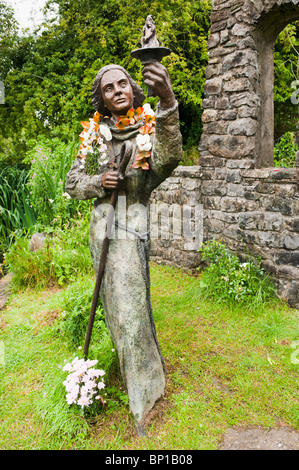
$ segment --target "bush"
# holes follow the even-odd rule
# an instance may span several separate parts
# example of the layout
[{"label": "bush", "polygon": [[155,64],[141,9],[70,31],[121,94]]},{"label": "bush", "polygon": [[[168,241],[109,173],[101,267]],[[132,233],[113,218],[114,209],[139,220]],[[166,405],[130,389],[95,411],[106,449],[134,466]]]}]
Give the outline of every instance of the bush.
[{"label": "bush", "polygon": [[[64,309],[62,316],[57,325],[58,329],[63,333],[73,349],[83,346],[85,339],[93,298],[95,282],[92,278],[80,278],[78,281],[68,286],[66,290],[62,293],[61,302]],[[116,354],[114,347],[105,322],[104,311],[101,303],[101,299],[99,298],[94,321],[89,351],[89,355],[97,359],[99,368],[109,371],[114,362]]]},{"label": "bush", "polygon": [[85,219],[73,220],[65,230],[57,229],[54,236],[49,235],[47,239],[45,248],[35,251],[29,251],[29,241],[28,237],[17,239],[10,249],[6,256],[5,262],[8,266],[10,271],[14,273],[14,285],[17,287],[34,287],[39,288],[55,284],[62,285],[74,281],[83,274],[89,274],[93,272],[92,262],[88,244],[88,231],[89,221]]},{"label": "bush", "polygon": [[25,168],[21,168],[16,165],[12,167],[4,167],[0,169],[0,179],[1,183],[0,188],[0,251],[6,249],[13,241],[15,237],[31,230],[36,222],[36,216],[30,205],[30,196],[26,186],[28,179],[28,172]]},{"label": "bush", "polygon": [[295,167],[295,157],[296,153],[299,149],[296,140],[296,134],[293,132],[287,132],[279,139],[274,148],[274,165],[278,167]]},{"label": "bush", "polygon": [[203,271],[200,286],[203,294],[217,302],[231,305],[235,304],[252,308],[258,308],[264,305],[275,297],[277,298],[272,281],[261,266],[261,260],[258,258],[255,259],[251,258],[246,262],[242,263],[236,255],[229,253],[225,245],[221,241],[214,240],[203,244],[201,251],[203,261],[208,261],[208,267]]},{"label": "bush", "polygon": [[89,208],[89,202],[72,199],[65,191],[65,183],[67,174],[75,158],[77,151],[78,143],[69,144],[65,144],[57,139],[48,140],[42,139],[35,144],[31,151],[27,153],[26,162],[31,163],[31,167],[29,175],[29,180],[27,184],[31,199],[31,206],[37,215],[37,221],[43,226],[54,226],[63,227],[68,220],[76,216],[78,212],[86,212]]}]

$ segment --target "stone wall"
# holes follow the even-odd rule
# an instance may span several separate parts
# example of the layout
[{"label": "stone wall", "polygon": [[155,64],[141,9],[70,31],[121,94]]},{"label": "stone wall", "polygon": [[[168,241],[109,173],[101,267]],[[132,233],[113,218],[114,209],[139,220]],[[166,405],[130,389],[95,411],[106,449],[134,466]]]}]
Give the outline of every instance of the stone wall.
[{"label": "stone wall", "polygon": [[[197,203],[203,205],[203,237],[198,233],[199,239],[205,241],[215,238],[222,239],[231,251],[235,252],[242,257],[247,253],[262,258],[264,267],[276,278],[278,290],[281,297],[288,300],[291,306],[299,308],[299,198],[297,169],[247,169],[242,161],[233,160],[215,168],[208,165],[192,167],[178,167],[170,178],[161,185],[153,194],[152,203],[164,202],[170,205],[175,203],[184,204]],[[157,262],[193,270],[200,265],[200,253],[195,249],[184,244],[184,239],[152,239],[151,258]]]}]

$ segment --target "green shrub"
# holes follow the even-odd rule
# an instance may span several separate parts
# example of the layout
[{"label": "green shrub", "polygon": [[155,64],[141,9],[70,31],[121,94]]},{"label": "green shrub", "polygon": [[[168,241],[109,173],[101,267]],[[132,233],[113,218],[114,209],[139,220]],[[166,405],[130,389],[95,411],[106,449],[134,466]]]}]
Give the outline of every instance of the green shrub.
[{"label": "green shrub", "polygon": [[15,237],[32,230],[36,222],[36,215],[32,208],[31,209],[30,195],[26,185],[28,181],[28,172],[25,168],[21,168],[16,165],[12,167],[4,167],[0,169],[0,179],[1,183],[0,188],[0,251],[5,249],[11,244]]},{"label": "green shrub", "polygon": [[46,246],[38,251],[30,251],[28,237],[17,239],[6,255],[6,263],[9,267],[9,270],[14,273],[14,285],[17,287],[35,287],[39,288],[54,284],[62,285],[74,281],[83,274],[89,274],[93,272],[92,262],[88,244],[88,230],[89,222],[86,218],[85,219],[73,220],[64,230],[60,229],[56,229],[55,234],[51,234],[47,237]]},{"label": "green shrub", "polygon": [[32,149],[27,155],[26,162],[31,164],[31,168],[27,185],[31,197],[32,207],[37,215],[38,222],[43,226],[49,225],[63,227],[69,219],[76,216],[78,212],[86,212],[89,208],[90,204],[86,201],[79,201],[71,198],[65,191],[65,183],[67,174],[75,158],[77,151],[78,143],[66,144],[56,139],[41,139]]},{"label": "green shrub", "polygon": [[296,140],[296,136],[295,132],[287,132],[279,139],[274,148],[274,165],[278,167],[295,167],[295,157],[296,153],[299,149]]},{"label": "green shrub", "polygon": [[[88,278],[80,278],[78,281],[68,286],[62,294],[61,300],[64,310],[62,316],[57,325],[60,331],[63,333],[73,349],[83,346],[85,339],[93,298],[95,283],[94,279]],[[100,298],[99,298],[93,326],[92,335],[89,351],[89,355],[99,361],[97,367],[104,369],[107,374],[114,362],[116,354],[112,341],[106,326],[104,314]]]},{"label": "green shrub", "polygon": [[237,255],[229,253],[225,245],[221,241],[214,240],[203,244],[201,251],[202,255],[202,260],[208,262],[208,267],[203,271],[200,286],[203,294],[217,302],[232,305],[246,306],[252,308],[259,308],[275,298],[277,298],[273,283],[269,277],[261,266],[261,260],[258,258],[249,258],[247,262],[242,263],[239,259]]}]

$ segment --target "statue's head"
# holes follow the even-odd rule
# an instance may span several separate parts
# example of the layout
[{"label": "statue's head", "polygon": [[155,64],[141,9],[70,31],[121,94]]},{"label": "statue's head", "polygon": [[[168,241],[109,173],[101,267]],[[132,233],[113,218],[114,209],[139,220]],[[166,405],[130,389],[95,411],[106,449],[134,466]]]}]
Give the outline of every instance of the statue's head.
[{"label": "statue's head", "polygon": [[131,108],[137,108],[142,105],[145,98],[145,96],[140,86],[135,82],[127,71],[123,67],[113,64],[112,65],[108,65],[100,69],[94,81],[92,89],[92,104],[95,110],[101,114],[107,116],[117,116],[124,115]]}]

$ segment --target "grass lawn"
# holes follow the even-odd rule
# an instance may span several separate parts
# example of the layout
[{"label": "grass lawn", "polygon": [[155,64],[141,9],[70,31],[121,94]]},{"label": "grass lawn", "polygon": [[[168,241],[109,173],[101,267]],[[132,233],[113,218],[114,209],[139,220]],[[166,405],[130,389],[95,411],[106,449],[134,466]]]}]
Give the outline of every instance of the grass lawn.
[{"label": "grass lawn", "polygon": [[0,449],[30,450],[35,449],[83,449],[140,450],[145,449],[170,450],[217,449],[226,430],[235,425],[275,427],[284,425],[299,429],[298,391],[298,365],[294,359],[294,342],[299,340],[299,311],[277,304],[258,312],[246,312],[221,306],[201,298],[198,287],[199,279],[174,268],[161,266],[151,263],[152,301],[158,338],[168,371],[166,394],[151,413],[147,437],[136,437],[134,424],[127,405],[108,407],[91,423],[69,411],[60,414],[48,398],[55,395],[55,385],[62,380],[61,366],[75,355],[64,337],[55,331],[55,320],[63,313],[62,288],[39,291],[29,289],[12,294],[7,307],[0,314],[0,344],[5,351],[0,366]]}]

